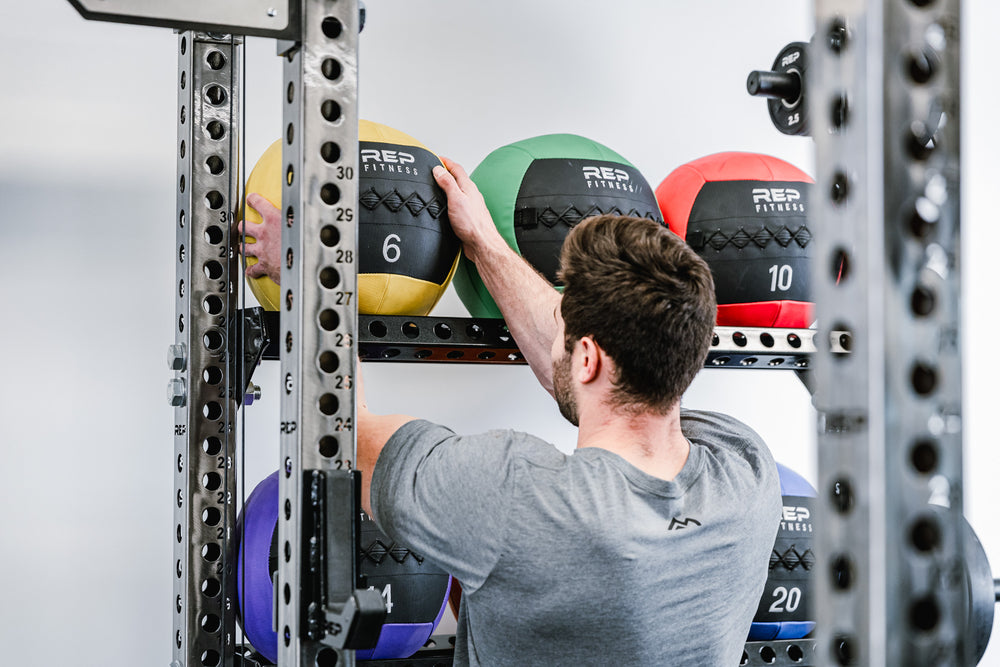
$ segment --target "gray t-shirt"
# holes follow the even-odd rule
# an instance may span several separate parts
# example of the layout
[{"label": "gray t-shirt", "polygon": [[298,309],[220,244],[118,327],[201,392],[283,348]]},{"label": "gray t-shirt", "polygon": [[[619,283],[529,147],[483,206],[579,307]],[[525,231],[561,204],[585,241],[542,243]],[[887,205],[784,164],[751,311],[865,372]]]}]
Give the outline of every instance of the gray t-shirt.
[{"label": "gray t-shirt", "polygon": [[765,444],[752,429],[727,415],[682,410],[682,431],[691,443],[690,454],[681,472],[671,482],[646,474],[609,450],[589,446],[567,455],[537,437],[509,430],[462,437],[443,427],[421,420],[406,423],[390,438],[373,471],[372,509],[382,530],[453,574],[461,582],[464,594],[458,620],[455,665],[672,665],[722,667],[737,665],[767,577],[768,562],[780,518],[781,500],[776,466]]}]

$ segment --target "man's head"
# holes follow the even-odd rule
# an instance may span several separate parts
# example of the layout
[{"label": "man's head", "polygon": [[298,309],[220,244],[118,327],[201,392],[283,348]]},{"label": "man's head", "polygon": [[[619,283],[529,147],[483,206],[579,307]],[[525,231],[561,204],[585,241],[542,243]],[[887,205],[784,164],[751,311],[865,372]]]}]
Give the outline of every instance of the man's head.
[{"label": "man's head", "polygon": [[572,229],[562,247],[560,277],[565,285],[561,304],[566,355],[554,361],[555,392],[564,416],[576,423],[568,364],[574,348],[581,338],[590,337],[611,357],[616,370],[610,402],[614,407],[665,414],[679,399],[706,360],[716,316],[715,291],[711,273],[706,263],[681,239],[663,225],[646,219],[607,215],[587,219]]}]

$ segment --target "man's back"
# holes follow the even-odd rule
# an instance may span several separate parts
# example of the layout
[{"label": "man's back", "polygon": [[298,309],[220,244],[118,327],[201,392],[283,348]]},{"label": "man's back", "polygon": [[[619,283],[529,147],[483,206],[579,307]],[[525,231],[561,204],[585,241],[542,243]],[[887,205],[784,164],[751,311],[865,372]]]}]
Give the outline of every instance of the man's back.
[{"label": "man's back", "polygon": [[682,427],[692,446],[688,460],[677,478],[669,482],[645,474],[614,453],[598,448],[583,448],[568,457],[535,437],[508,431],[463,438],[423,421],[406,425],[390,442],[376,469],[373,493],[374,510],[385,531],[456,574],[465,591],[459,622],[456,664],[490,665],[631,664],[736,665],[767,575],[767,563],[781,512],[776,468],[765,446],[749,428],[721,414],[683,412]]}]

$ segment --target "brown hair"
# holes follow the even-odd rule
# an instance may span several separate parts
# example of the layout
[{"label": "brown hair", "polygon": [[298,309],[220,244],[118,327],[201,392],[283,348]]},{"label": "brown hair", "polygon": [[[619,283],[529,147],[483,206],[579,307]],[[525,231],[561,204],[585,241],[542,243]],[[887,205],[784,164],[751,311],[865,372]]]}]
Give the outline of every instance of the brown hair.
[{"label": "brown hair", "polygon": [[716,318],[716,299],[711,271],[705,262],[682,240],[661,223],[625,216],[603,215],[584,220],[569,233],[562,247],[560,279],[564,284],[561,313],[565,323],[565,348],[570,353],[579,339],[590,335],[613,360],[617,369],[613,402],[619,407],[665,413],[678,401],[706,360]]}]

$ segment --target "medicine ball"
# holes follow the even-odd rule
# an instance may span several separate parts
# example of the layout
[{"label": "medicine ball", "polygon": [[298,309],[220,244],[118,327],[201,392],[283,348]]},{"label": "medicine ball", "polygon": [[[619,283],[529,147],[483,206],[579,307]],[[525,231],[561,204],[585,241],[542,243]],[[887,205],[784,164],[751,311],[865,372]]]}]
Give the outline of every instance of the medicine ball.
[{"label": "medicine ball", "polygon": [[[605,213],[648,218],[662,222],[662,217],[651,187],[635,167],[614,151],[592,140],[572,134],[554,134],[536,137],[506,145],[491,152],[470,175],[482,194],[496,226],[507,243],[550,281],[558,287],[557,272],[562,244],[569,230],[584,218]],[[455,288],[464,305],[473,317],[501,317],[500,311],[486,289],[474,264],[463,256],[455,276]]]},{"label": "medicine ball", "polygon": [[812,519],[817,493],[810,483],[797,473],[777,463],[782,495],[782,516],[769,564],[768,578],[748,635],[749,641],[763,641],[804,638],[815,628],[811,574],[815,562]]},{"label": "medicine ball", "polygon": [[[378,123],[361,120],[359,124],[360,153],[359,157],[358,260],[358,307],[361,314],[404,315],[427,315],[436,304],[444,292],[457,266],[461,246],[448,221],[446,196],[433,179],[432,168],[441,163],[438,157],[413,137]],[[257,192],[280,208],[282,181],[282,145],[279,139],[266,150],[248,177],[245,193]],[[248,279],[249,287],[260,304],[270,311],[279,309],[280,289],[269,277]],[[248,222],[261,223],[261,215],[244,203],[244,217]],[[348,223],[352,221],[348,210],[331,214],[331,220]],[[248,257],[247,264],[256,264],[256,258]],[[248,229],[247,243],[254,241]]]},{"label": "medicine ball", "polygon": [[[419,555],[385,536],[370,518],[362,514],[358,565],[363,585],[380,591],[386,604],[387,616],[375,648],[355,652],[359,660],[408,658],[425,644],[440,621],[448,600],[451,578],[447,573],[426,561]],[[278,541],[279,479],[277,471],[258,484],[246,501],[237,522],[237,601],[238,617],[248,640],[259,653],[273,662],[277,662],[278,640],[272,622],[274,604],[272,580],[278,568]]]},{"label": "medicine ball", "polygon": [[813,305],[810,301],[810,258],[812,235],[808,226],[807,215],[812,179],[797,167],[774,157],[754,153],[726,152],[707,156],[682,165],[669,174],[655,190],[667,226],[689,243],[711,268],[715,282],[718,307],[717,323],[722,326],[808,327],[813,319]]}]

